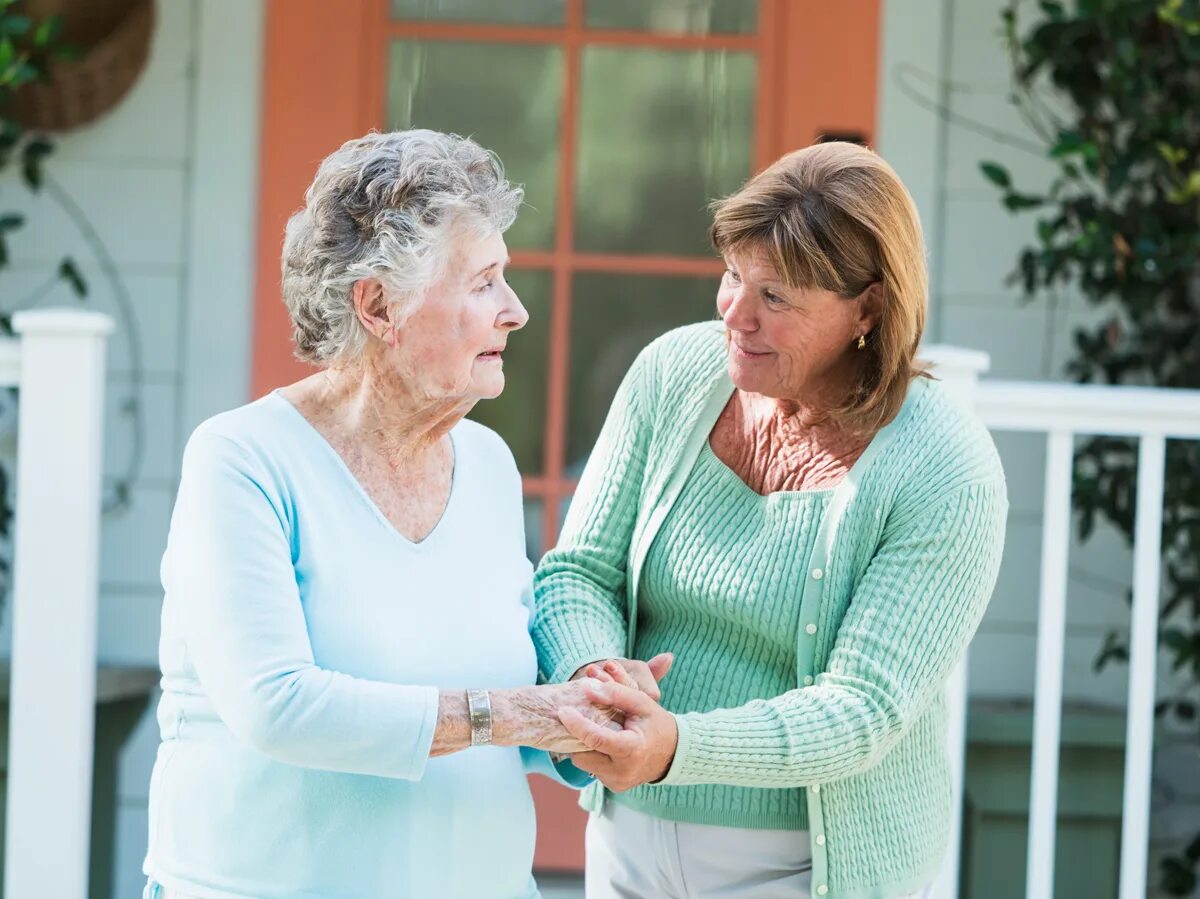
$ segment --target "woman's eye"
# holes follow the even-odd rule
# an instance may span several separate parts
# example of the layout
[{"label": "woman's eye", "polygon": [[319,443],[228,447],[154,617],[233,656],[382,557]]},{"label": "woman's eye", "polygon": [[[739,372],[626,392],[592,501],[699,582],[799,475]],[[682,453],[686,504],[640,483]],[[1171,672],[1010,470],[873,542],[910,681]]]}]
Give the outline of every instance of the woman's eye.
[{"label": "woman's eye", "polygon": [[494,281],[485,282],[475,289],[476,294],[477,293],[487,292],[486,291],[493,287]]},{"label": "woman's eye", "polygon": [[764,296],[768,304],[775,306],[779,306],[786,305],[786,300],[782,297],[776,294],[767,291]]},{"label": "woman's eye", "polygon": [[740,283],[740,277],[737,272],[731,269],[727,269],[726,275],[727,274],[732,283]]}]

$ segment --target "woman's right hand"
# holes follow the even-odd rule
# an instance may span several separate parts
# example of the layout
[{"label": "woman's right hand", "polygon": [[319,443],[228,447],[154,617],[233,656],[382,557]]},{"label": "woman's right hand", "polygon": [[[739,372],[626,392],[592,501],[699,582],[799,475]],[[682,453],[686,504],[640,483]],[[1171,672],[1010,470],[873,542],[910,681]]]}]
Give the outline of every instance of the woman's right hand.
[{"label": "woman's right hand", "polygon": [[674,662],[674,655],[669,652],[663,652],[646,661],[633,659],[617,658],[596,661],[583,666],[572,675],[572,681],[586,677],[605,679],[600,672],[605,672],[617,682],[640,690],[656,702],[661,699],[661,692],[658,684],[666,675]]},{"label": "woman's right hand", "polygon": [[563,684],[543,685],[492,691],[494,742],[503,745],[524,745],[552,752],[565,754],[587,751],[587,747],[567,731],[559,718],[559,710],[570,707],[599,725],[621,729],[622,715],[614,709],[596,706],[586,693],[588,686],[595,687],[607,679],[583,677]]}]

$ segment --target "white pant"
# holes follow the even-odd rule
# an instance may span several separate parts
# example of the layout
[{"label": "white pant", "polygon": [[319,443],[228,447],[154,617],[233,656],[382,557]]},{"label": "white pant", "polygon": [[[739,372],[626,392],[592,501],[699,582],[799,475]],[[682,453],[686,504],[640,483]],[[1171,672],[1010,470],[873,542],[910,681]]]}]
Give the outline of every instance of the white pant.
[{"label": "white pant", "polygon": [[[606,801],[602,813],[591,815],[586,829],[586,899],[697,899],[714,895],[727,899],[804,899],[812,896],[810,836],[806,831],[749,829],[668,821]],[[928,888],[905,899],[931,899],[932,889]]]}]

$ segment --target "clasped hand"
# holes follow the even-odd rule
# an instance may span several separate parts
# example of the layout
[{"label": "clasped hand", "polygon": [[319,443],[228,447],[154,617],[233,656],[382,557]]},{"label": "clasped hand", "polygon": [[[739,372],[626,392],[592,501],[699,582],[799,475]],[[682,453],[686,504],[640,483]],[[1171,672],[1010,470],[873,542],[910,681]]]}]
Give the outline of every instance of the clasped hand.
[{"label": "clasped hand", "polygon": [[646,661],[613,659],[584,666],[572,679],[582,679],[582,693],[595,709],[590,715],[572,704],[560,705],[558,717],[566,731],[583,746],[585,750],[571,754],[571,760],[577,767],[592,774],[613,792],[622,792],[642,784],[656,782],[666,776],[674,757],[678,736],[674,717],[657,703],[661,696],[658,683],[666,674],[674,660],[670,653],[665,653]]}]

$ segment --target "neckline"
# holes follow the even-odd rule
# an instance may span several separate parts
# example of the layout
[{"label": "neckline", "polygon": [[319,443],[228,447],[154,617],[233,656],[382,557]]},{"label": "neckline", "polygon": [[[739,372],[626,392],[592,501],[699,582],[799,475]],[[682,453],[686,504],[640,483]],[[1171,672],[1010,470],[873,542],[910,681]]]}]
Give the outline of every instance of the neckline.
[{"label": "neckline", "polygon": [[745,489],[755,496],[765,499],[777,496],[803,496],[818,493],[835,493],[847,484],[855,484],[881,446],[890,438],[890,434],[912,404],[916,387],[923,379],[919,378],[910,383],[910,389],[898,414],[886,425],[875,433],[862,452],[843,477],[833,484],[825,487],[794,491],[774,491],[764,495],[755,490],[721,460],[710,445],[712,431],[724,410],[737,391],[726,371],[722,371],[722,378],[727,388],[723,393],[725,398],[714,420],[704,435],[702,451],[707,450],[714,460],[740,482]]},{"label": "neckline", "polygon": [[440,517],[434,526],[423,539],[416,542],[401,532],[382,511],[340,454],[319,430],[277,389],[266,396],[277,400],[327,454],[379,522],[393,537],[412,549],[419,550],[428,546],[445,528],[452,509],[457,505],[456,498],[460,491],[459,448],[453,429],[448,432],[453,453],[450,491]]},{"label": "neckline", "polygon": [[718,467],[724,476],[736,482],[747,496],[766,502],[794,501],[806,499],[821,498],[833,494],[845,479],[844,477],[831,485],[797,490],[772,491],[766,494],[760,493],[745,482],[739,474],[731,468],[716,454],[711,445],[710,440],[706,438],[701,449],[701,454],[706,454],[714,465]]}]

